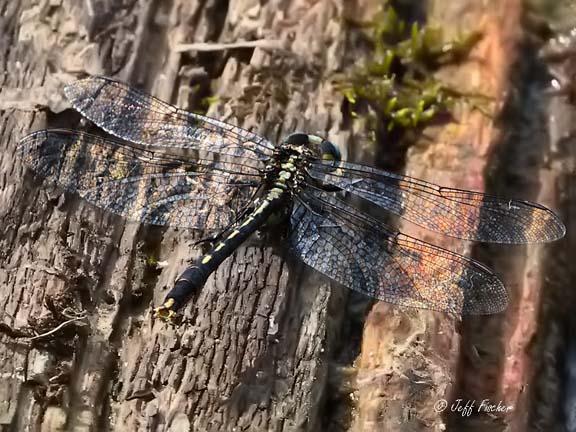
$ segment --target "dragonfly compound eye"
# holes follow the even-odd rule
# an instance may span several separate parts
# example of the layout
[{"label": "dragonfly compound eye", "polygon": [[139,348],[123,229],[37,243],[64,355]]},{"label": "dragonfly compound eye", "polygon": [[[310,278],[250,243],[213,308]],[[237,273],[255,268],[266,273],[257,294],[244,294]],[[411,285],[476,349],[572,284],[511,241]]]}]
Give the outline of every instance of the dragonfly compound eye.
[{"label": "dragonfly compound eye", "polygon": [[288,144],[296,146],[305,146],[309,144],[309,136],[308,134],[300,133],[292,133],[285,139],[285,143]]},{"label": "dragonfly compound eye", "polygon": [[319,151],[321,155],[322,160],[331,161],[337,161],[337,162],[341,160],[341,153],[337,146],[330,141],[326,140],[319,136],[310,134],[307,135],[309,144],[316,147]]},{"label": "dragonfly compound eye", "polygon": [[337,146],[329,141],[325,140],[320,144],[321,155],[323,160],[334,161],[341,161],[341,153]]}]

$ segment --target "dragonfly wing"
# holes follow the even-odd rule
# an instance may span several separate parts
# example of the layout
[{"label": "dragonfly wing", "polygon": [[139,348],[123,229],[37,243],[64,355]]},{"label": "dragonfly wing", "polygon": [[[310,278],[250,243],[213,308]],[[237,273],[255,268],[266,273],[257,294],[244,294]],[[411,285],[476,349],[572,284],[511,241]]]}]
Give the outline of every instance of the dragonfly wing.
[{"label": "dragonfly wing", "polygon": [[307,264],[343,285],[376,299],[399,305],[439,311],[455,314],[487,314],[502,311],[507,305],[507,292],[500,280],[487,268],[478,262],[387,228],[378,221],[358,211],[333,195],[323,191],[307,189],[300,196],[302,202],[296,205],[291,216],[291,245]]},{"label": "dragonfly wing", "polygon": [[132,146],[124,142],[77,131],[54,129],[35,132],[23,138],[18,149],[26,164],[37,173],[55,182],[69,191],[76,192],[87,201],[101,208],[138,222],[159,225],[169,225],[215,231],[226,226],[244,206],[249,205],[260,181],[260,171],[253,166],[221,161],[194,159],[186,160]]},{"label": "dragonfly wing", "polygon": [[270,157],[274,151],[274,146],[265,138],[244,129],[204,116],[185,111],[120,82],[105,77],[90,77],[71,83],[65,87],[65,94],[75,109],[107,132],[117,137],[139,144],[148,146],[196,149],[245,158],[252,157],[263,159]]},{"label": "dragonfly wing", "polygon": [[444,187],[406,176],[395,174],[367,166],[342,161],[332,162],[316,160],[312,162],[308,172],[311,177],[321,182],[332,185],[350,192],[418,225],[437,232],[458,238],[497,243],[524,243],[553,241],[564,236],[565,227],[556,214],[547,208],[529,201],[509,200],[476,192]]}]

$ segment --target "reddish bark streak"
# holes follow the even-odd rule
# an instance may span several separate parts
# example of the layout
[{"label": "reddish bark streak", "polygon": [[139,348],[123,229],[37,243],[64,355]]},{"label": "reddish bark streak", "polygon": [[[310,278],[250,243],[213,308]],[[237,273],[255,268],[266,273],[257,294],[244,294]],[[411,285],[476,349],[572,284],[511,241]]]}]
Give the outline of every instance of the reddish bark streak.
[{"label": "reddish bark streak", "polygon": [[[398,401],[402,401],[403,409],[398,413],[411,411],[425,427],[414,426],[415,430],[443,430],[442,416],[430,409],[438,399],[449,399],[456,372],[459,337],[449,317],[431,312],[401,310],[380,303],[375,305],[366,324],[361,356],[357,364],[362,374],[369,374],[369,370],[387,367],[390,375],[387,387],[378,390],[359,389],[359,430],[380,430],[367,420],[376,418],[378,412],[388,410]],[[498,115],[505,99],[511,67],[516,58],[520,29],[521,2],[517,0],[495,0],[482,3],[474,1],[458,2],[452,11],[445,1],[432,5],[431,20],[445,28],[448,34],[477,29],[483,33],[483,37],[465,64],[448,68],[440,74],[448,85],[463,91],[486,95],[493,98],[489,111],[494,117]],[[411,175],[448,186],[483,191],[485,187],[484,173],[493,144],[499,137],[499,131],[495,129],[492,119],[466,105],[460,108],[456,122],[440,129],[427,131],[428,136],[433,135],[436,139],[424,150],[410,152],[405,171]],[[462,252],[468,250],[462,243],[430,233],[412,225],[403,224],[403,231],[444,247]],[[424,404],[413,397],[411,380],[401,379],[401,374],[414,372],[431,378],[431,389],[423,389],[418,397],[427,399]],[[496,382],[482,375],[463,378],[473,380],[478,395],[494,394]],[[400,352],[398,343],[413,335],[420,335],[425,342],[402,345]],[[394,427],[384,419],[378,419],[381,428]],[[397,324],[401,322],[404,330],[400,332]],[[374,398],[378,403],[368,401]],[[455,22],[458,28],[452,28]]]}]

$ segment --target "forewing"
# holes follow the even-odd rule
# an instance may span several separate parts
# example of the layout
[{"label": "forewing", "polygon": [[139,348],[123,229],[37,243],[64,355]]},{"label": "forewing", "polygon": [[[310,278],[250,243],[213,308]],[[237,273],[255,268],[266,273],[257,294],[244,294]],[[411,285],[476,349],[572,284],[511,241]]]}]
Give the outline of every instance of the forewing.
[{"label": "forewing", "polygon": [[343,285],[376,299],[399,305],[459,314],[486,314],[499,312],[504,309],[507,303],[506,289],[498,278],[487,268],[478,262],[387,228],[378,221],[359,212],[338,198],[326,192],[308,189],[300,195],[301,202],[295,206],[291,218],[291,244],[305,263]]},{"label": "forewing", "polygon": [[553,241],[564,236],[566,229],[555,213],[547,208],[532,202],[505,199],[476,192],[443,187],[417,179],[366,166],[342,161],[338,162],[329,162],[314,160],[308,171],[311,177],[319,181],[348,191],[412,222],[431,230],[451,236],[464,239],[498,243],[524,243]]},{"label": "forewing", "polygon": [[102,77],[91,77],[71,83],[65,87],[65,94],[75,109],[100,127],[116,137],[147,146],[182,148],[187,148],[219,153],[237,157],[266,159],[273,154],[274,146],[264,138],[247,130],[204,116],[182,110],[120,82]]},{"label": "forewing", "polygon": [[182,159],[131,146],[124,142],[72,130],[53,129],[35,132],[23,138],[19,147],[19,151],[26,164],[37,173],[78,194],[87,201],[103,209],[135,221],[157,225],[169,225],[215,231],[225,227],[250,200],[259,183],[260,171],[253,166],[222,160]]}]

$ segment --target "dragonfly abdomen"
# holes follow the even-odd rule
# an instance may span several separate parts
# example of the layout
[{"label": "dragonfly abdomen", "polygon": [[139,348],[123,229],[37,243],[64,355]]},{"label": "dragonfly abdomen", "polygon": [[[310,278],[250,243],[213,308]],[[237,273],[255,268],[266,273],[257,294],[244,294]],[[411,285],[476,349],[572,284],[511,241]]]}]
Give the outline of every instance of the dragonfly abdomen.
[{"label": "dragonfly abdomen", "polygon": [[218,267],[226,259],[254,232],[261,227],[274,212],[283,204],[287,190],[281,182],[275,184],[247,217],[239,222],[223,239],[213,246],[209,252],[202,256],[191,266],[186,269],[177,280],[174,286],[167,295],[163,305],[155,310],[157,315],[169,318],[180,308],[204,285],[208,278]]}]

